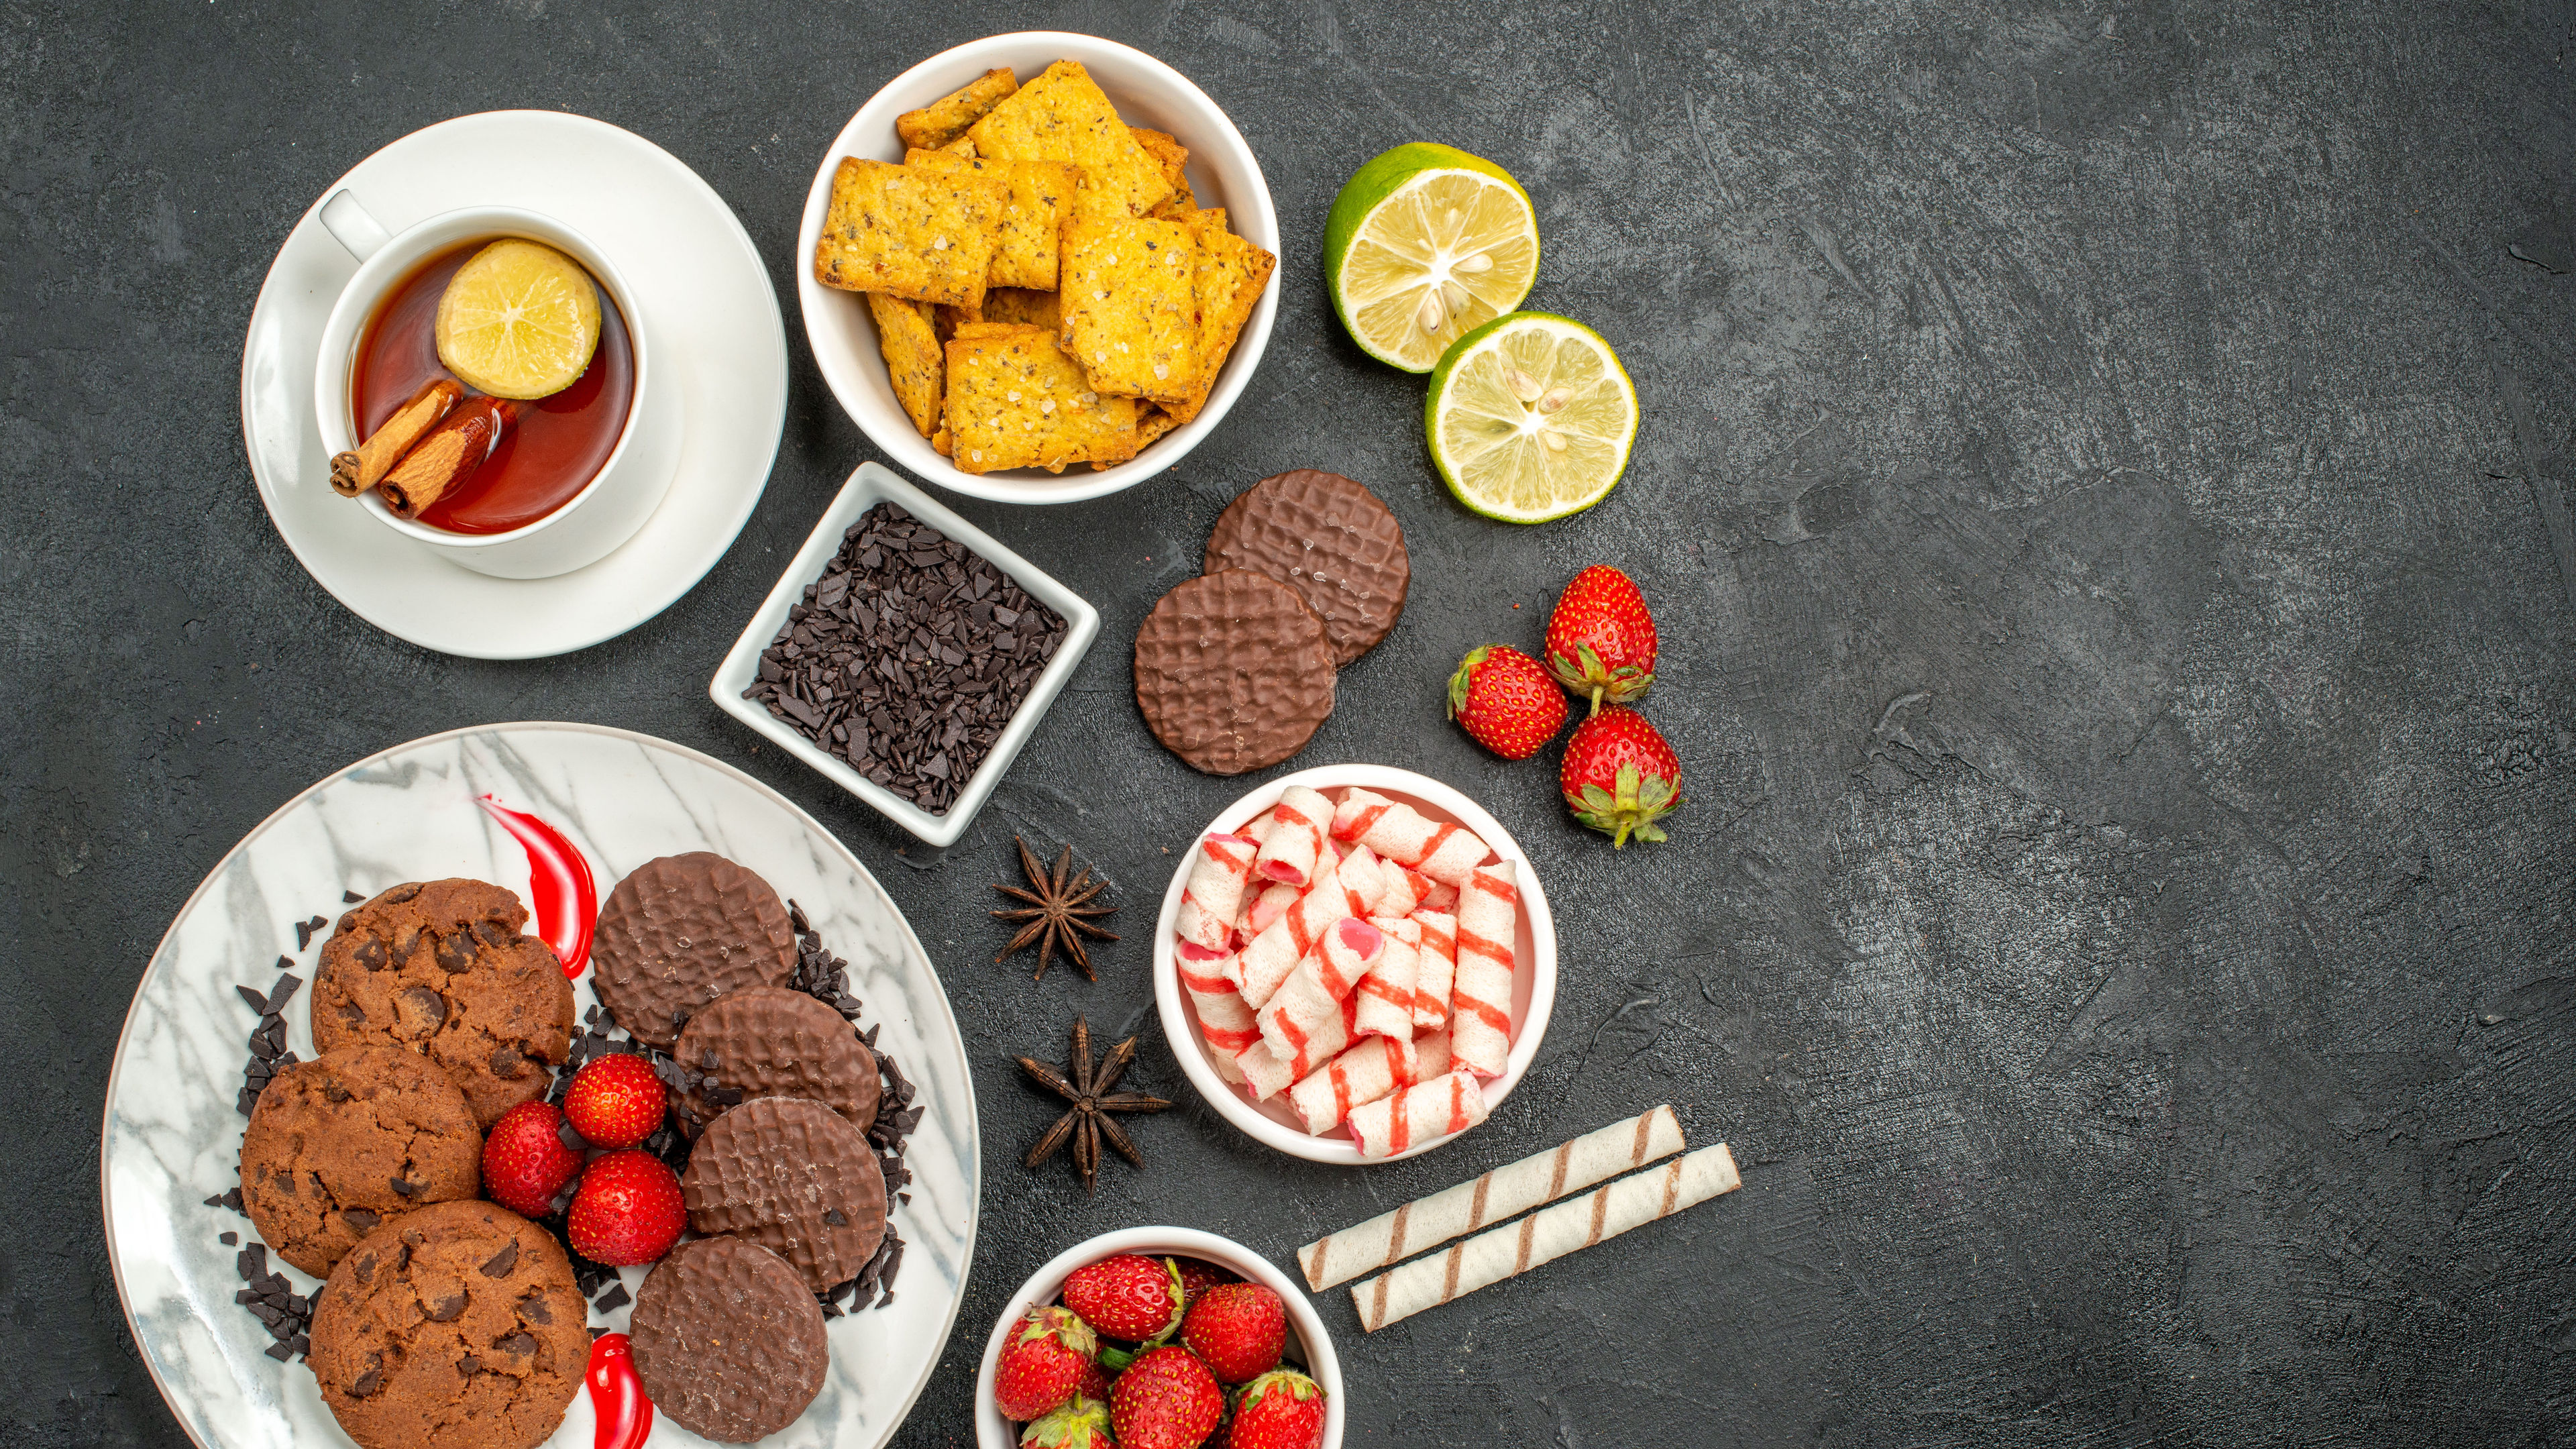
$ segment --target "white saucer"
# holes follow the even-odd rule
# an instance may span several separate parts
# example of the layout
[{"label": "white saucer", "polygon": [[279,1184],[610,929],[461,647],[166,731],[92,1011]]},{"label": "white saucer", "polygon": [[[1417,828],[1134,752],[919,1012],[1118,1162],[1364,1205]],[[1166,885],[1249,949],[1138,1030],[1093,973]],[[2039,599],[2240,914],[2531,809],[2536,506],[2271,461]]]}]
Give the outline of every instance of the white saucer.
[{"label": "white saucer", "polygon": [[[562,655],[622,634],[660,613],[698,582],[737,537],[764,489],[782,435],[786,400],[786,342],[777,299],[758,251],[726,202],[685,164],[644,138],[598,120],[544,111],[504,111],[458,117],[393,141],[326,188],[291,233],[269,272],[252,315],[242,363],[242,412],[246,447],[263,502],[287,545],[318,582],[360,617],[405,640],[446,653],[484,659]],[[537,208],[588,234],[613,257],[645,304],[661,365],[669,367],[686,408],[676,478],[658,511],[629,542],[600,562],[553,579],[507,580],[471,573],[394,534],[327,485],[328,464],[311,409],[319,330],[357,261],[322,227],[315,212],[345,187],[390,231],[462,206],[497,204]]]}]

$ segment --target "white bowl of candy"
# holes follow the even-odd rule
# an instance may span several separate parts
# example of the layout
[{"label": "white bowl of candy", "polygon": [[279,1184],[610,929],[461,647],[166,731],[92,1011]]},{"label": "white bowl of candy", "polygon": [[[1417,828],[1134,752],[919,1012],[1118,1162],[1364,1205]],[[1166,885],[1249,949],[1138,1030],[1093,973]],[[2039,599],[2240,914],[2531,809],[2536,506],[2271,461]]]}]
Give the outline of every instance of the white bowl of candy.
[{"label": "white bowl of candy", "polygon": [[1309,769],[1262,784],[1219,814],[1183,854],[1165,896],[1154,939],[1154,979],[1161,1019],[1185,1075],[1216,1111],[1255,1139],[1298,1158],[1353,1166],[1395,1161],[1427,1151],[1478,1123],[1510,1094],[1533,1059],[1547,1026],[1556,982],[1556,945],[1546,897],[1519,846],[1492,816],[1455,789],[1423,775],[1383,766],[1348,764]]}]

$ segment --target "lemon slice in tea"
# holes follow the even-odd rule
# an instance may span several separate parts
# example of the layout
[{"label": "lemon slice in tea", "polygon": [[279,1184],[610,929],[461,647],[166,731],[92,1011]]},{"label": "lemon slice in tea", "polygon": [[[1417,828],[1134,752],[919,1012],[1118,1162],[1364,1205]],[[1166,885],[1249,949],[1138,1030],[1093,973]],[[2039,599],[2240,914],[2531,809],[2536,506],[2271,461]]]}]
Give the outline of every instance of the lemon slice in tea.
[{"label": "lemon slice in tea", "polygon": [[469,259],[450,281],[440,300],[435,321],[435,343],[440,362],[469,387],[500,398],[526,400],[546,397],[571,385],[588,368],[600,336],[602,316],[597,287],[584,268],[555,248],[512,237],[491,243]]},{"label": "lemon slice in tea", "polygon": [[1521,303],[1537,276],[1540,250],[1536,217],[1527,193],[1500,166],[1451,147],[1419,141],[1394,148],[1365,163],[1341,189],[1328,216],[1324,262],[1329,292],[1345,327],[1362,348],[1380,360],[1413,373],[1429,372],[1459,337]]},{"label": "lemon slice in tea", "polygon": [[1588,508],[1611,490],[1626,467],[1640,415],[1634,386],[1609,345],[1593,330],[1560,315],[1518,311],[1494,319],[1459,339],[1441,359],[1430,382],[1425,411],[1427,444],[1438,471],[1461,502],[1482,516],[1520,523],[1544,522]]}]

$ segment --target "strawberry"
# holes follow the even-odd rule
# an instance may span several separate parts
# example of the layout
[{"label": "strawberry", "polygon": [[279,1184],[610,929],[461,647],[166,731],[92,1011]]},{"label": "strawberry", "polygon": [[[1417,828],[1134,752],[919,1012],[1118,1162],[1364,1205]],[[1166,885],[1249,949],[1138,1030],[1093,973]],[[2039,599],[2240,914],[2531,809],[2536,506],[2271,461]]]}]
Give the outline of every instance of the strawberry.
[{"label": "strawberry", "polygon": [[1062,1302],[1100,1334],[1109,1338],[1138,1342],[1164,1337],[1179,1323],[1184,1305],[1182,1278],[1172,1260],[1124,1254],[1098,1260],[1073,1271],[1065,1282]]},{"label": "strawberry", "polygon": [[996,1371],[994,1394],[996,1406],[1007,1419],[1034,1422],[1074,1398],[1093,1362],[1098,1343],[1092,1329],[1067,1309],[1049,1304],[1032,1310],[1009,1336]]},{"label": "strawberry", "polygon": [[552,1104],[534,1099],[510,1108],[492,1127],[484,1143],[481,1159],[481,1177],[485,1196],[529,1218],[545,1217],[554,1210],[554,1200],[582,1170],[583,1158],[564,1144],[560,1135],[561,1115]]},{"label": "strawberry", "polygon": [[1182,1334],[1183,1342],[1206,1363],[1213,1375],[1222,1383],[1244,1383],[1278,1367],[1285,1344],[1285,1303],[1275,1291],[1256,1283],[1231,1283],[1211,1287],[1187,1313]]},{"label": "strawberry", "polygon": [[1325,1428],[1325,1392],[1312,1378],[1292,1370],[1281,1370],[1261,1376],[1245,1387],[1237,1399],[1227,1441],[1228,1449],[1319,1449]]},{"label": "strawberry", "polygon": [[1568,713],[1566,700],[1546,671],[1532,657],[1502,644],[1471,649],[1449,681],[1447,712],[1472,738],[1508,760],[1525,759],[1538,751],[1562,726]]},{"label": "strawberry", "polygon": [[1671,747],[1649,722],[1632,710],[1613,706],[1583,721],[1568,740],[1560,772],[1560,786],[1567,805],[1581,823],[1613,836],[1615,847],[1622,847],[1631,834],[1644,841],[1662,841],[1667,837],[1656,821],[1684,802],[1678,792],[1681,768]]},{"label": "strawberry", "polygon": [[1113,1374],[1100,1360],[1095,1359],[1086,1363],[1077,1388],[1078,1396],[1098,1401],[1105,1405],[1113,1386]]},{"label": "strawberry", "polygon": [[1626,704],[1646,693],[1653,683],[1657,653],[1657,629],[1633,580],[1615,567],[1596,565],[1582,570],[1562,592],[1549,621],[1544,648],[1548,667],[1565,688],[1579,698],[1588,697],[1594,714],[1605,704]]},{"label": "strawberry", "polygon": [[648,1153],[630,1149],[610,1153],[592,1161],[584,1171],[566,1218],[566,1236],[574,1252],[607,1266],[639,1265],[659,1260],[677,1240],[687,1221],[679,1178],[664,1162]]},{"label": "strawberry", "polygon": [[643,1057],[618,1051],[594,1057],[579,1069],[566,1093],[562,1110],[579,1134],[594,1145],[614,1149],[635,1147],[661,1125],[667,1108],[667,1090]]},{"label": "strawberry", "polygon": [[1196,1301],[1207,1289],[1221,1283],[1239,1281],[1236,1275],[1227,1270],[1199,1259],[1182,1257],[1174,1260],[1182,1282],[1185,1308]]},{"label": "strawberry", "polygon": [[1111,1435],[1107,1406],[1103,1402],[1079,1394],[1028,1425],[1018,1440],[1023,1449],[1118,1449]]},{"label": "strawberry", "polygon": [[1117,1439],[1127,1449],[1197,1449],[1215,1428],[1225,1408],[1224,1396],[1205,1365],[1184,1348],[1167,1345],[1144,1353],[1117,1379],[1111,1395],[1111,1416]]}]

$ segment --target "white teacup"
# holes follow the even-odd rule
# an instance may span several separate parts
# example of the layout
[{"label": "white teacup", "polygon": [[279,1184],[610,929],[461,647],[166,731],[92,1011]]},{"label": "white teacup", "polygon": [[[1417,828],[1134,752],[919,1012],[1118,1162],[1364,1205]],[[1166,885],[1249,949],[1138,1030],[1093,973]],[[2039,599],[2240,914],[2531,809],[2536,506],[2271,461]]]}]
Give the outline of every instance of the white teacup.
[{"label": "white teacup", "polygon": [[386,296],[414,268],[442,251],[477,238],[519,236],[551,245],[581,262],[622,313],[633,347],[633,388],[625,426],[610,456],[581,491],[538,521],[486,536],[453,532],[398,517],[376,490],[354,500],[388,527],[465,568],[502,578],[535,579],[563,574],[595,562],[625,543],[652,515],[672,483],[680,442],[680,403],[654,359],[648,320],[619,268],[582,234],[538,212],[504,206],[466,208],[433,216],[394,234],[387,231],[344,189],[320,208],[320,221],[362,263],[342,291],[322,331],[315,375],[315,407],[326,456],[358,446],[350,377],[366,325]]}]

